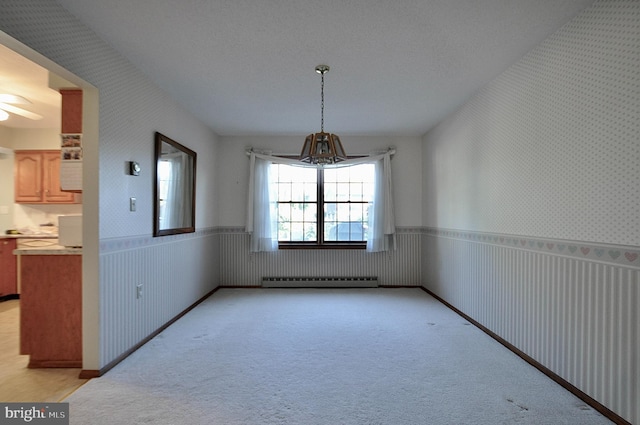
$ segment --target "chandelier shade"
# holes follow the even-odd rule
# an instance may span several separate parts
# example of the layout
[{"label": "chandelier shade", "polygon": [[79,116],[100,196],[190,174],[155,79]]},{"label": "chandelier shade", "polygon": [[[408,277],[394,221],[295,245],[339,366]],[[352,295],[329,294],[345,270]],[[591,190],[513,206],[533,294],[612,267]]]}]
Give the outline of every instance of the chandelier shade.
[{"label": "chandelier shade", "polygon": [[337,135],[323,132],[308,135],[305,140],[300,158],[301,161],[316,164],[329,164],[345,160],[347,157],[339,137]]},{"label": "chandelier shade", "polygon": [[318,65],[315,69],[317,73],[321,74],[321,131],[317,133],[312,133],[306,137],[300,157],[300,161],[312,164],[320,164],[318,165],[331,164],[346,160],[347,156],[340,139],[337,135],[324,132],[324,74],[329,71],[329,66],[325,65]]}]

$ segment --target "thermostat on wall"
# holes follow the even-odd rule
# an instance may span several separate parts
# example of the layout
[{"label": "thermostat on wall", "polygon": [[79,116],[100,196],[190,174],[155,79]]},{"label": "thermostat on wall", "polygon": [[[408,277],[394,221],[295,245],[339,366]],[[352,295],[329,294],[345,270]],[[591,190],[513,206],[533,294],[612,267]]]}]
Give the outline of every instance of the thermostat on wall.
[{"label": "thermostat on wall", "polygon": [[140,173],[141,168],[138,162],[134,161],[130,161],[129,164],[129,171],[130,175],[138,176]]}]

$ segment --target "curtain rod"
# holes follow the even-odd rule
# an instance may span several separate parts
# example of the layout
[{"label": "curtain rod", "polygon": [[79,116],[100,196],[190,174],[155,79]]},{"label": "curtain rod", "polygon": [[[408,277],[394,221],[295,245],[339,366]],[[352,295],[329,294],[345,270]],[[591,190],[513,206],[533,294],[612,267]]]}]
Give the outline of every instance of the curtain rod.
[{"label": "curtain rod", "polygon": [[[274,154],[269,151],[264,151],[255,149],[251,147],[245,150],[245,155],[250,156],[252,152],[264,155],[277,156],[285,157],[296,156],[289,154]],[[367,154],[363,155],[355,155],[358,156],[363,156],[361,157],[379,155],[389,152],[393,156],[396,152],[396,147],[390,147],[385,150],[381,150],[373,151]]]}]

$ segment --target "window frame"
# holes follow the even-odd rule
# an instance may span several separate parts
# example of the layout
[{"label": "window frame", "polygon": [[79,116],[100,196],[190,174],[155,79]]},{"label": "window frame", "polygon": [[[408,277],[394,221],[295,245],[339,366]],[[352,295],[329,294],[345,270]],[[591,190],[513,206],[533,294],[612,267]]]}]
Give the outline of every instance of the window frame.
[{"label": "window frame", "polygon": [[[317,241],[278,241],[278,249],[346,249],[365,250],[367,246],[367,241],[324,241],[324,234],[324,169],[321,167],[317,167],[317,184],[316,188],[317,220]],[[356,159],[364,156],[351,156],[347,159]],[[283,156],[287,158],[299,158],[296,156]],[[344,203],[350,204],[353,201],[345,201]],[[360,204],[362,202],[354,202]]]}]

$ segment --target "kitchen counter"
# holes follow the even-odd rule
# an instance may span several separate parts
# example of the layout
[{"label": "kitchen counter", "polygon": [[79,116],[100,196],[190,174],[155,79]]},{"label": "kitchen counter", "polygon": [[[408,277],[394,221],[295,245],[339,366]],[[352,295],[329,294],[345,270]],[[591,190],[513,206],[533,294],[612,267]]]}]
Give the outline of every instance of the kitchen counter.
[{"label": "kitchen counter", "polygon": [[30,355],[28,368],[69,367],[82,367],[82,249],[52,245],[43,247],[22,247],[14,250],[18,261],[20,291],[20,354]]},{"label": "kitchen counter", "polygon": [[48,246],[35,246],[31,247],[27,246],[23,246],[14,250],[13,253],[16,255],[82,255],[82,247],[67,247],[55,244]]},{"label": "kitchen counter", "polygon": [[59,235],[55,234],[49,234],[51,233],[47,234],[7,234],[0,236],[1,238],[22,239],[57,239]]}]

